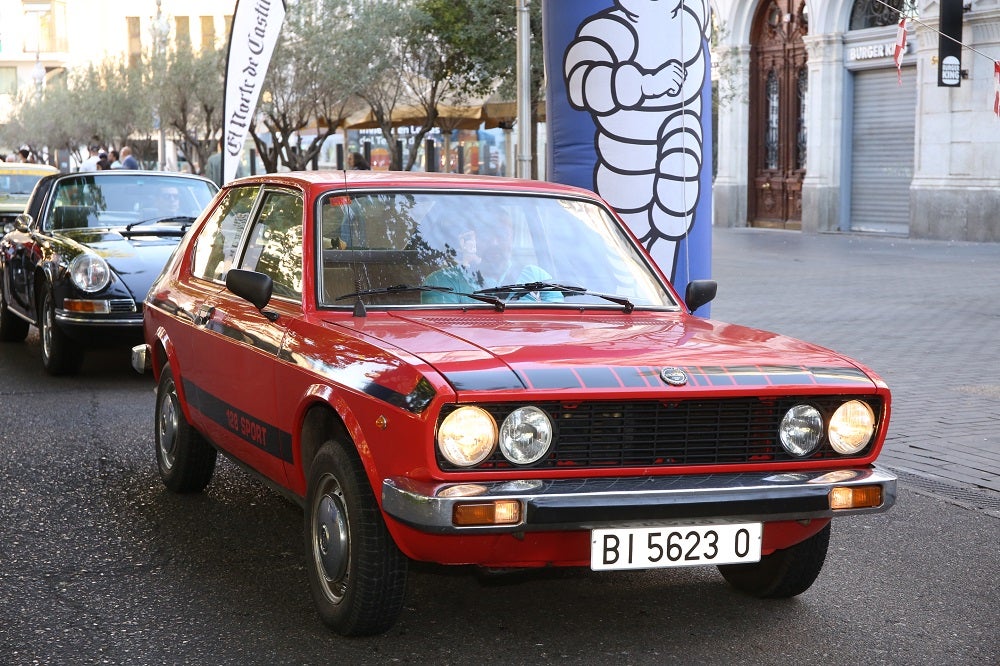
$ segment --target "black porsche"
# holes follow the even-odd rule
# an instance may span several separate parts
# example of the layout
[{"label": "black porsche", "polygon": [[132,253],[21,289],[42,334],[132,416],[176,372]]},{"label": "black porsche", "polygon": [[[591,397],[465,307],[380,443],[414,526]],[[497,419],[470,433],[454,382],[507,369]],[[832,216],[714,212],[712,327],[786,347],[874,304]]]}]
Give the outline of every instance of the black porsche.
[{"label": "black porsche", "polygon": [[39,181],[23,215],[5,226],[0,246],[0,342],[22,342],[33,324],[39,328],[43,366],[48,373],[57,375],[77,373],[87,347],[135,344],[142,339],[142,304],[150,287],[181,238],[218,190],[214,183],[202,177],[178,173],[116,170],[85,173],[54,174]]}]

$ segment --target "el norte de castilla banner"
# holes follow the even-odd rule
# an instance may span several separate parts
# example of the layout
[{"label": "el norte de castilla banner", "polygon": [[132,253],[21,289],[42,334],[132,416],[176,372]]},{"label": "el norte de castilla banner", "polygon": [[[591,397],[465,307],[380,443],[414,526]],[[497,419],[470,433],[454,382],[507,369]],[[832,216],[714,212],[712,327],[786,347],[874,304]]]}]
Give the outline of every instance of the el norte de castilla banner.
[{"label": "el norte de castilla banner", "polygon": [[228,182],[234,178],[275,46],[284,20],[286,8],[283,0],[237,0],[234,12],[230,36],[226,70],[222,141],[221,145],[223,182]]}]

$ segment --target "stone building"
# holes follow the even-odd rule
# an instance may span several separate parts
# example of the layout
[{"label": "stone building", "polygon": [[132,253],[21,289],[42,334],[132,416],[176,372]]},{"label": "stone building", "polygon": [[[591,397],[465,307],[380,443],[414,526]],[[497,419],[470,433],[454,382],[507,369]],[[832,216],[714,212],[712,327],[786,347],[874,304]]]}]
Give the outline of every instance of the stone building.
[{"label": "stone building", "polygon": [[[1000,242],[1000,119],[994,115],[994,60],[1000,60],[1000,0],[963,0],[960,74],[946,86],[939,86],[939,18],[944,0],[712,0],[715,24],[714,67],[719,93],[717,174],[714,183],[714,221],[719,226],[755,226],[819,232],[869,232],[918,238]],[[907,46],[898,72],[893,58],[900,9],[909,16]]]}]

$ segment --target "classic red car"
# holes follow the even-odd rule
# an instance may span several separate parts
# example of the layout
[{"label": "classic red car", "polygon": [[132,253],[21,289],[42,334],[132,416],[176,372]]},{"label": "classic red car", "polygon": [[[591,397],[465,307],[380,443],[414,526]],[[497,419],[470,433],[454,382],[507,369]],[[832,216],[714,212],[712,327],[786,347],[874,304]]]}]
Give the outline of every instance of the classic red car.
[{"label": "classic red car", "polygon": [[161,478],[173,492],[198,492],[210,482],[219,450],[304,507],[304,533],[311,590],[322,620],[344,635],[386,631],[401,612],[409,560],[495,569],[577,565],[606,570],[714,564],[734,587],[760,597],[788,597],[808,589],[824,565],[832,517],[884,511],[895,502],[895,477],[873,465],[887,433],[891,392],[872,370],[829,350],[775,334],[700,318],[690,313],[715,297],[714,281],[694,281],[682,300],[615,214],[592,192],[547,183],[493,178],[353,171],[287,173],[242,179],[225,186],[195,224],[150,290],[145,309],[145,344],[133,349],[133,366],[157,377],[155,448]]}]

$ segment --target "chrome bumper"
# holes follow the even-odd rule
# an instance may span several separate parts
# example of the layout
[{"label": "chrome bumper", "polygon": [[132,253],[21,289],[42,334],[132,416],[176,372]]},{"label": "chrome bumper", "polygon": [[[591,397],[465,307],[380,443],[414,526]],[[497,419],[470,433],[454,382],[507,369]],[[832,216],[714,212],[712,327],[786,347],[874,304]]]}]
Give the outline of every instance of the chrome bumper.
[{"label": "chrome bumper", "polygon": [[[737,520],[770,521],[807,519],[883,512],[894,504],[896,496],[896,476],[874,466],[870,468],[782,473],[776,472],[574,479],[497,481],[482,483],[429,483],[400,478],[383,480],[381,505],[386,513],[405,524],[425,532],[454,534],[568,530],[587,530],[598,528]],[[455,527],[451,521],[456,504],[478,503],[501,499],[521,501],[523,521],[517,525],[478,527]],[[882,504],[875,508],[831,510],[829,496],[832,489],[874,485],[882,487]],[[471,486],[483,490],[474,495],[451,496],[459,486]]]},{"label": "chrome bumper", "polygon": [[151,368],[151,361],[148,344],[140,344],[131,348],[131,364],[133,369],[140,374],[148,372]]}]

